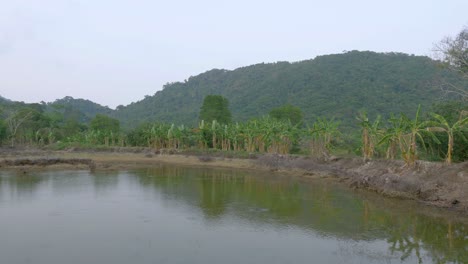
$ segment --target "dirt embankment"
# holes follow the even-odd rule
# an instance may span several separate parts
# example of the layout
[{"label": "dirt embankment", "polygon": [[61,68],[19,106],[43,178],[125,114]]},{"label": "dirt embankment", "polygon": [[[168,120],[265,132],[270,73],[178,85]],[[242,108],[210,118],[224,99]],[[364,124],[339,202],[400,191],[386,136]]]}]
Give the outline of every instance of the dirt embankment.
[{"label": "dirt embankment", "polygon": [[268,170],[306,177],[316,177],[333,178],[343,182],[354,188],[369,189],[388,196],[414,199],[426,203],[460,212],[468,216],[468,162],[448,166],[442,163],[419,161],[415,168],[408,168],[402,161],[379,160],[365,161],[359,158],[351,159],[335,159],[326,161],[304,157],[300,157],[280,155],[270,155],[252,156],[248,159],[237,159],[223,156],[203,155],[189,155],[155,152],[149,149],[140,149],[136,151],[124,152],[122,150],[111,152],[75,151],[52,152],[19,150],[0,150],[0,168],[33,168],[53,165],[60,168],[66,166],[95,169],[126,169],[163,163],[168,163],[191,166],[205,166]]},{"label": "dirt embankment", "polygon": [[332,161],[323,161],[310,159],[302,157],[274,156],[264,156],[257,159],[258,164],[278,170],[293,171],[301,171],[303,175],[334,177],[354,188],[369,189],[388,196],[414,199],[440,207],[448,208],[468,214],[468,162],[448,166],[442,163],[419,161],[415,168],[408,168],[402,161],[388,160],[377,160],[365,161],[359,158],[351,159],[336,159]]}]

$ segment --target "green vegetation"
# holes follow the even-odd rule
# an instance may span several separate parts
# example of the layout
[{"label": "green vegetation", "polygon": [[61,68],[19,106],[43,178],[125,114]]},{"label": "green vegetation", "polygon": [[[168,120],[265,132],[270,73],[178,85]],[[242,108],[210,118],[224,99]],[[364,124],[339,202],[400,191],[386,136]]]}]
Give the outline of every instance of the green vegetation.
[{"label": "green vegetation", "polygon": [[228,107],[229,107],[229,103],[227,99],[219,95],[207,95],[204,100],[202,106],[200,110],[199,119],[201,121],[203,120],[209,122],[216,121],[222,124],[227,124],[231,123],[232,116],[230,111]]},{"label": "green vegetation", "polygon": [[[2,112],[0,123],[0,142],[14,146],[22,145],[49,146],[60,148],[78,146],[90,147],[133,146],[161,149],[172,149],[178,151],[215,151],[256,153],[301,154],[321,158],[325,158],[338,153],[360,151],[365,159],[382,158],[393,159],[402,158],[408,166],[414,166],[418,159],[444,160],[448,163],[468,160],[466,147],[468,135],[468,109],[466,103],[452,102],[433,106],[434,113],[423,114],[418,106],[414,119],[408,118],[403,112],[398,116],[391,114],[389,118],[382,118],[378,115],[373,121],[362,111],[355,122],[361,127],[361,136],[352,138],[353,132],[343,128],[340,121],[319,116],[312,124],[303,125],[296,119],[294,125],[290,117],[302,112],[297,107],[287,106],[271,110],[272,113],[278,112],[285,115],[277,115],[254,118],[244,122],[228,123],[220,123],[217,119],[227,122],[230,116],[229,111],[216,110],[210,113],[219,115],[210,122],[200,121],[197,126],[189,126],[164,123],[146,123],[126,132],[121,129],[118,120],[99,113],[88,123],[80,123],[63,111],[64,107],[53,106],[54,111],[45,111],[50,105],[15,103],[11,103],[7,111]],[[217,106],[227,110],[227,99],[217,96],[207,98],[205,108],[212,110]],[[214,104],[209,103],[213,97]]]},{"label": "green vegetation", "polygon": [[303,114],[300,108],[288,104],[286,105],[272,109],[269,114],[269,116],[278,120],[283,121],[289,121],[293,124],[296,125],[302,125],[303,119]]},{"label": "green vegetation", "polygon": [[90,125],[90,129],[97,131],[103,131],[111,133],[118,133],[120,129],[120,124],[118,120],[109,117],[101,114],[98,114],[91,120]]},{"label": "green vegetation", "polygon": [[466,142],[467,140],[464,135],[463,130],[468,123],[468,117],[461,119],[451,125],[443,116],[433,113],[432,115],[434,120],[428,124],[435,126],[426,128],[430,131],[441,132],[446,132],[448,140],[447,147],[446,161],[448,164],[452,164],[452,159],[454,144],[454,135],[459,134],[462,139]]},{"label": "green vegetation", "polygon": [[48,104],[47,111],[49,111],[53,108],[63,108],[63,112],[65,116],[74,116],[74,118],[81,122],[88,122],[98,114],[108,115],[112,114],[113,110],[107,107],[102,106],[91,101],[82,99],[76,99],[72,97],[68,96],[61,99],[56,100],[52,103]]},{"label": "green vegetation", "polygon": [[[199,119],[198,114],[206,95],[221,95],[229,100],[229,105],[233,122],[243,122],[256,117],[268,115],[272,109],[289,104],[300,108],[303,114],[304,123],[313,123],[318,117],[333,118],[341,123],[343,129],[357,129],[355,118],[361,110],[366,110],[372,120],[380,113],[384,119],[391,113],[403,113],[409,116],[414,116],[417,106],[421,104],[421,109],[427,111],[435,101],[440,99],[445,95],[439,83],[447,83],[466,87],[468,80],[464,79],[456,72],[444,67],[440,67],[440,63],[427,57],[407,55],[400,53],[383,53],[351,51],[341,54],[319,56],[314,59],[292,63],[284,62],[258,64],[240,68],[231,71],[215,69],[189,78],[185,81],[166,84],[162,90],[140,101],[121,108],[110,115],[120,120],[123,128],[133,128],[142,123],[163,122],[196,126]],[[450,94],[445,100],[457,99],[457,94]]]},{"label": "green vegetation", "polygon": [[7,127],[5,123],[6,122],[0,119],[0,142],[6,139],[7,135]]},{"label": "green vegetation", "polygon": [[54,146],[58,148],[77,146],[97,147],[132,146],[190,151],[254,153],[301,154],[327,159],[334,154],[361,154],[366,159],[380,158],[403,159],[408,166],[414,166],[418,159],[444,160],[448,163],[468,160],[467,140],[468,104],[462,93],[452,93],[442,101],[436,101],[445,95],[438,83],[443,82],[463,90],[468,86],[464,61],[466,53],[466,29],[455,39],[447,39],[442,50],[444,67],[439,67],[440,63],[426,57],[405,55],[400,53],[381,53],[352,51],[342,54],[320,56],[312,60],[293,63],[282,62],[269,64],[259,64],[237,69],[233,71],[214,70],[189,78],[186,82],[169,84],[153,96],[147,96],[144,100],[112,110],[86,100],[66,97],[52,103],[30,104],[14,102],[0,97],[0,144],[14,146],[21,145]]}]

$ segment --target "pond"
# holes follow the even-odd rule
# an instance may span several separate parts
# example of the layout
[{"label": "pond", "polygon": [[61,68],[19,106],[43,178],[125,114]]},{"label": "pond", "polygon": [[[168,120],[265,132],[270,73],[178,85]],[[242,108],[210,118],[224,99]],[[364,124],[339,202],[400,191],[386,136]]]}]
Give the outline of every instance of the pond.
[{"label": "pond", "polygon": [[468,263],[468,226],[466,222],[457,222],[456,218],[445,216],[441,211],[410,201],[385,198],[373,193],[353,190],[328,180],[309,180],[260,172],[224,169],[195,168],[161,165],[156,167],[114,172],[64,171],[30,171],[26,173],[7,171],[0,172],[0,263],[68,264],[105,263],[301,263]]}]

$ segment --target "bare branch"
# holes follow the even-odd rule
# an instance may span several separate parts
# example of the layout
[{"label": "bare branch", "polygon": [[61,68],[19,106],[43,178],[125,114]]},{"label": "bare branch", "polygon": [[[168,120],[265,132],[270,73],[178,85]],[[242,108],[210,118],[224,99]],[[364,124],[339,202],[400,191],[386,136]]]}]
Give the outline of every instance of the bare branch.
[{"label": "bare branch", "polygon": [[[458,74],[464,79],[468,80],[468,26],[465,26],[455,38],[449,37],[444,38],[438,43],[434,45],[434,58],[442,62],[445,67]],[[455,85],[450,83],[443,83],[441,86],[442,91],[447,95],[452,94],[460,96],[463,101],[468,101],[468,86],[463,84],[459,85]]]}]

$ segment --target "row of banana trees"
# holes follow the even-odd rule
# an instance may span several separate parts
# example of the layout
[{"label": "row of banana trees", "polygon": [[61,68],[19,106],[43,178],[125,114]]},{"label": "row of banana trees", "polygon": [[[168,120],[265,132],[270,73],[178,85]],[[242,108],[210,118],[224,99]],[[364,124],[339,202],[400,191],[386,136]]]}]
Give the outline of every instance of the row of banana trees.
[{"label": "row of banana trees", "polygon": [[[216,121],[208,122],[201,121],[197,127],[162,123],[146,124],[125,135],[121,134],[106,134],[100,131],[89,131],[76,135],[71,141],[93,144],[104,144],[108,146],[143,146],[158,149],[166,148],[182,150],[192,148],[205,150],[210,149],[226,151],[239,151],[265,153],[290,154],[293,149],[301,149],[303,153],[308,153],[312,156],[321,157],[330,155],[331,150],[341,142],[342,136],[339,130],[339,122],[332,119],[319,118],[310,126],[306,128],[283,121],[268,117],[263,117],[240,123],[222,124]],[[433,113],[427,118],[422,120],[419,107],[413,120],[402,113],[398,116],[392,115],[385,121],[379,116],[372,122],[364,112],[357,118],[361,127],[361,151],[364,159],[371,159],[376,156],[391,159],[402,158],[408,166],[415,165],[420,153],[433,145],[441,145],[440,137],[446,137],[445,159],[448,164],[452,163],[455,137],[468,143],[466,138],[468,122],[468,113],[462,111],[458,120],[451,124],[441,115]]]},{"label": "row of banana trees", "polygon": [[111,131],[103,130],[88,130],[80,133],[77,133],[65,139],[66,142],[75,143],[81,144],[89,146],[97,146],[101,145],[110,147],[115,146],[124,147],[126,144],[126,138],[125,134]]},{"label": "row of banana trees", "polygon": [[[51,126],[48,122],[43,122],[31,112],[18,112],[6,119],[4,123],[7,139],[12,146],[16,144],[27,145],[44,145],[53,144],[59,141],[95,146],[99,145],[112,146],[143,146],[158,149],[166,148],[183,150],[191,148],[216,150],[287,154],[294,150],[314,156],[321,157],[330,155],[331,150],[341,142],[342,136],[339,130],[339,122],[319,117],[311,126],[305,127],[269,117],[263,117],[240,123],[222,124],[216,121],[208,122],[201,121],[196,127],[163,123],[145,124],[126,134],[118,131],[94,129],[78,130],[69,136],[64,136],[63,128]],[[449,122],[444,116],[433,113],[427,118],[421,119],[419,106],[414,118],[410,118],[403,114],[398,116],[392,115],[385,121],[379,116],[372,122],[364,112],[359,115],[358,120],[361,130],[361,153],[365,159],[371,159],[375,157],[391,159],[401,158],[409,165],[414,165],[418,159],[421,152],[435,145],[444,150],[444,157],[447,163],[452,163],[454,148],[468,148],[468,112],[462,111],[455,122]]]},{"label": "row of banana trees", "polygon": [[338,122],[320,117],[311,127],[304,129],[296,125],[292,125],[291,122],[280,121],[269,117],[263,117],[242,123],[222,124],[214,120],[210,122],[201,121],[197,127],[191,128],[182,125],[178,126],[171,124],[155,123],[157,124],[147,124],[133,131],[129,135],[129,143],[133,145],[145,146],[153,148],[162,148],[185,149],[194,147],[200,149],[213,149],[227,151],[240,151],[266,153],[288,154],[296,146],[309,144],[311,152],[318,155],[329,153],[333,143],[339,134],[338,129]]},{"label": "row of banana trees", "polygon": [[447,143],[445,160],[449,165],[453,161],[452,156],[454,148],[455,137],[461,138],[465,143],[468,142],[466,138],[468,131],[468,112],[462,111],[458,120],[451,124],[441,115],[433,113],[430,114],[430,118],[422,120],[420,113],[420,107],[418,107],[415,117],[412,119],[403,114],[397,117],[392,114],[385,124],[381,121],[381,117],[379,115],[372,123],[365,112],[361,113],[358,119],[360,125],[362,129],[362,154],[365,159],[371,159],[380,152],[384,152],[387,159],[393,159],[400,157],[404,160],[407,165],[411,166],[415,164],[418,158],[418,153],[420,148],[425,149],[432,144],[442,144],[437,135],[445,134],[447,138]]}]

